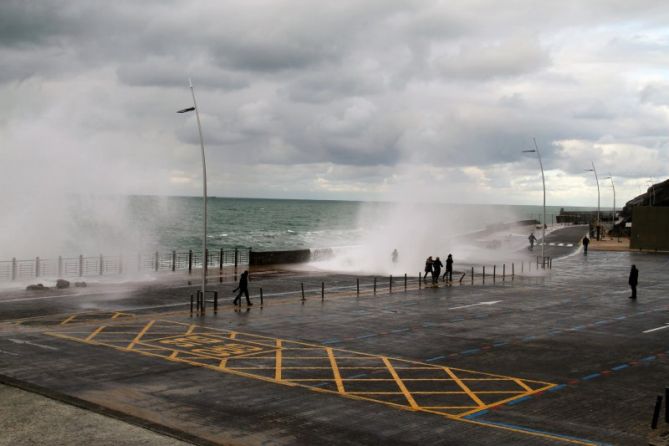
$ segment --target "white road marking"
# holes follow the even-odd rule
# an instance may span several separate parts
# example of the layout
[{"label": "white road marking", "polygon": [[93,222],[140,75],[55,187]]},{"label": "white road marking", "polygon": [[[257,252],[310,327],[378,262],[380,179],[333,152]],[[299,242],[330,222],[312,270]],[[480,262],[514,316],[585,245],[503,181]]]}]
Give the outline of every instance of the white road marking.
[{"label": "white road marking", "polygon": [[18,356],[18,354],[16,353],[11,352],[4,350],[0,349],[0,353],[16,356]]},{"label": "white road marking", "polygon": [[52,350],[58,350],[60,349],[51,346],[35,343],[34,343],[30,341],[26,341],[18,339],[9,338],[8,340],[17,344],[25,344],[35,346],[41,348]]},{"label": "white road marking", "polygon": [[669,328],[669,323],[666,323],[666,325],[643,331],[642,333],[648,333],[665,329]]},{"label": "white road marking", "polygon": [[486,305],[493,305],[503,301],[499,300],[501,301],[492,301],[482,302],[474,304],[460,306],[448,308],[450,310],[452,310],[466,308],[477,306]]}]

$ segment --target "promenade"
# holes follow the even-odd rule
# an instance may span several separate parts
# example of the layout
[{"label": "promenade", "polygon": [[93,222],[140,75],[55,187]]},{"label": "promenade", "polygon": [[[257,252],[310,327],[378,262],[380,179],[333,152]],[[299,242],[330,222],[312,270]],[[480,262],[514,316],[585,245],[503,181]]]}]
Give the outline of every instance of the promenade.
[{"label": "promenade", "polygon": [[[374,294],[371,278],[321,272],[277,270],[251,273],[254,306],[232,307],[233,276],[210,286],[222,295],[217,314],[209,304],[205,316],[190,315],[187,299],[198,288],[177,280],[164,284],[105,287],[35,293],[13,291],[0,296],[0,381],[194,444],[247,445],[374,445],[378,444],[495,445],[637,445],[645,443],[656,395],[669,383],[669,329],[666,273],[669,256],[645,253],[592,251],[586,258],[579,249],[580,230],[552,232],[548,250],[561,250],[545,277],[518,276],[427,287],[399,277],[391,289],[380,279]],[[632,262],[640,269],[639,300],[630,301],[627,277]],[[14,431],[12,439],[39,442],[39,435]],[[262,307],[256,292],[259,287],[265,292]],[[306,288],[303,301],[299,284]],[[81,444],[88,443],[83,431]]]}]

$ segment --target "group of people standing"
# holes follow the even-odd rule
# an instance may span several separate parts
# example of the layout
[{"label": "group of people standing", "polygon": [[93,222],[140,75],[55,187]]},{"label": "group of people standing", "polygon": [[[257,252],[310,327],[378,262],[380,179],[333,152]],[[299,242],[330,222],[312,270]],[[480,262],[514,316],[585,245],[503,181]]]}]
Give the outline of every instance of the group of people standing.
[{"label": "group of people standing", "polygon": [[[444,265],[438,256],[434,260],[431,256],[426,259],[424,273],[425,271],[424,281],[427,281],[428,274],[431,274],[432,278],[432,283],[435,284],[438,282],[441,273],[441,269]],[[446,261],[446,269],[444,274],[442,280],[445,281],[447,276],[449,277],[449,282],[452,282],[453,266],[453,259],[451,254],[448,254]]]}]

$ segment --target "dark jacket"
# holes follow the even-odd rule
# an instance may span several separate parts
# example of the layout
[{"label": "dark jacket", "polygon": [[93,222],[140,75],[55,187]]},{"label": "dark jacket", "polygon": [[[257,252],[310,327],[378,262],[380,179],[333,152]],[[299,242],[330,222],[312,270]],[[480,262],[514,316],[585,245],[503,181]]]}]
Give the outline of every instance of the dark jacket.
[{"label": "dark jacket", "polygon": [[638,285],[638,269],[634,266],[632,266],[629,277],[628,284],[634,286]]},{"label": "dark jacket", "polygon": [[432,266],[434,271],[437,272],[439,272],[443,266],[443,264],[440,259],[435,259],[433,262]]},{"label": "dark jacket", "polygon": [[584,237],[582,242],[584,246],[588,246],[588,245],[590,241],[588,237]]},{"label": "dark jacket", "polygon": [[446,263],[446,270],[448,271],[452,271],[453,267],[453,260],[451,255],[450,254],[447,258]]},{"label": "dark jacket", "polygon": [[247,290],[248,286],[248,274],[244,273],[242,273],[238,286],[233,292],[238,290],[245,291]]},{"label": "dark jacket", "polygon": [[432,270],[433,265],[433,261],[426,261],[424,271],[427,272],[431,272]]}]

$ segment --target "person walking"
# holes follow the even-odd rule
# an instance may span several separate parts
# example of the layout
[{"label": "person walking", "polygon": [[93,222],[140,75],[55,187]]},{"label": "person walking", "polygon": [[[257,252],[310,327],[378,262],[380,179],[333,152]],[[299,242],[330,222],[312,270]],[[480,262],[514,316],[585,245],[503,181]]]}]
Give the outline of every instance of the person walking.
[{"label": "person walking", "polygon": [[637,296],[638,272],[639,274],[639,272],[635,265],[632,265],[631,268],[628,283],[630,286],[632,291],[632,295],[628,298],[636,300]]},{"label": "person walking", "polygon": [[590,242],[590,240],[587,235],[585,235],[582,241],[582,242],[584,249],[584,255],[588,256],[587,255],[588,251],[588,246]]},{"label": "person walking", "polygon": [[441,262],[439,257],[437,256],[432,265],[432,282],[433,284],[437,284],[440,274],[441,268],[443,267],[443,263]]},{"label": "person walking", "polygon": [[451,254],[449,253],[446,260],[446,269],[443,278],[444,282],[445,281],[448,274],[449,279],[447,280],[452,283],[453,265],[453,259]]},{"label": "person walking", "polygon": [[241,305],[241,297],[243,293],[246,298],[247,306],[253,306],[249,298],[248,285],[248,271],[244,271],[240,278],[239,284],[237,288],[233,290],[233,293],[239,290],[239,292],[235,298],[233,302],[234,305]]},{"label": "person walking", "polygon": [[426,260],[424,271],[425,275],[424,276],[423,281],[426,282],[428,273],[432,273],[432,268],[433,260],[431,256],[429,256]]},{"label": "person walking", "polygon": [[534,243],[535,243],[537,239],[536,238],[533,232],[532,232],[528,238],[528,239],[530,243],[530,250],[533,250]]}]

